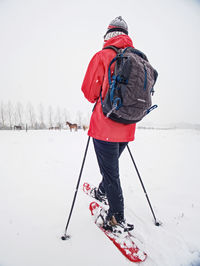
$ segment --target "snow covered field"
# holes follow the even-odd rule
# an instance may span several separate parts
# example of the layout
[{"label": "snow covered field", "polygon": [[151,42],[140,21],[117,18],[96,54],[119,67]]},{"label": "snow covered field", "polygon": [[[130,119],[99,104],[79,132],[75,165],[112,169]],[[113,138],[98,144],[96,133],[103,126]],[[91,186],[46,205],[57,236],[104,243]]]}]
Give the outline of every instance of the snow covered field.
[{"label": "snow covered field", "polygon": [[[0,266],[80,266],[99,266],[106,265],[124,266],[131,264],[93,223],[88,207],[91,199],[82,192],[82,182],[89,182],[95,185],[100,181],[100,177],[92,142],[90,144],[76,203],[68,231],[71,236],[71,240],[65,241],[60,240],[66,224],[70,209],[82,161],[87,139],[86,133],[82,131],[71,133],[67,130],[63,131],[0,131]],[[149,266],[195,266],[200,265],[200,178],[199,170],[200,131],[190,130],[141,130],[136,131],[136,140],[129,145],[139,170],[156,215],[163,223],[162,227],[156,227],[144,194],[127,150],[122,155],[120,162],[120,172],[125,201],[125,209],[126,219],[134,223],[135,227],[135,234],[138,239],[137,244],[147,252],[149,258],[140,265]]]}]

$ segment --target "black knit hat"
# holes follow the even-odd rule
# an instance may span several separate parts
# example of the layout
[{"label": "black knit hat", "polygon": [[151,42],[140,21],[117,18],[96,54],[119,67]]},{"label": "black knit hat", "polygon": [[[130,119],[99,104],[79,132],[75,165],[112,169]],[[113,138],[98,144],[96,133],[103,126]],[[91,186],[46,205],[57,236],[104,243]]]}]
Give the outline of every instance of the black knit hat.
[{"label": "black knit hat", "polygon": [[113,19],[110,23],[107,29],[107,31],[104,37],[110,32],[112,32],[117,31],[122,32],[128,35],[128,27],[127,23],[123,20],[121,16],[118,16],[120,17],[116,17],[114,20]]}]

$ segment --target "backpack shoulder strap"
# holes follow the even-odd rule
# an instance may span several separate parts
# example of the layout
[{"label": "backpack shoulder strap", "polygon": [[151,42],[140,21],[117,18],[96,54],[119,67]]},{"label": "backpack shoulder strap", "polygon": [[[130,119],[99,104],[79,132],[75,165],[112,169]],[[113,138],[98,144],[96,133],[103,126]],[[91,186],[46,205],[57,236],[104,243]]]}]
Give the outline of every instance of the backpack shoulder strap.
[{"label": "backpack shoulder strap", "polygon": [[[124,50],[124,52],[127,50],[131,51],[132,53],[136,54],[145,60],[148,61],[147,56],[141,51],[135,48],[131,47],[126,47]],[[103,50],[106,49],[110,49],[114,50],[118,55],[120,52],[121,48],[117,48],[116,46],[110,45],[111,46],[107,46],[103,48]]]},{"label": "backpack shoulder strap", "polygon": [[113,50],[118,54],[120,49],[115,46],[109,45],[111,46],[104,47],[103,50],[106,49],[112,49]]}]

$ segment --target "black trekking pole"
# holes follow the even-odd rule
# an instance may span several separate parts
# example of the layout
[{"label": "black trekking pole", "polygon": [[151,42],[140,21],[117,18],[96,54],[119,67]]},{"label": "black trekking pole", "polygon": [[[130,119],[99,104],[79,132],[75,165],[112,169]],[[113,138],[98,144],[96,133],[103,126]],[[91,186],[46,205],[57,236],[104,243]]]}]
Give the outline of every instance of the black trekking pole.
[{"label": "black trekking pole", "polygon": [[158,226],[162,225],[161,224],[161,223],[157,221],[156,217],[151,204],[147,193],[143,183],[139,172],[135,162],[133,158],[132,154],[128,145],[127,146],[128,150],[130,155],[135,168],[141,184],[146,197],[152,213],[155,221],[155,225]]},{"label": "black trekking pole", "polygon": [[67,231],[68,227],[71,217],[75,202],[79,186],[81,178],[84,165],[88,149],[90,138],[90,137],[89,135],[85,151],[83,160],[79,176],[75,192],[71,208],[68,219],[65,229],[64,234],[61,238],[62,240],[66,240],[70,238],[70,235],[67,235]]}]

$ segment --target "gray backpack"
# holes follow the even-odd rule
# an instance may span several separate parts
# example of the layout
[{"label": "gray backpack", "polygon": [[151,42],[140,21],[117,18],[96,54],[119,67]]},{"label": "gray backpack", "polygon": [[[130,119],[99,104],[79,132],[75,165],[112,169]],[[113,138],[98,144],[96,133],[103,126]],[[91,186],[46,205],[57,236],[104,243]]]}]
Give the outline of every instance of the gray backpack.
[{"label": "gray backpack", "polygon": [[[152,106],[152,102],[151,97],[154,92],[153,88],[157,78],[158,74],[156,70],[151,66],[145,54],[138,50],[134,48],[130,47],[123,49],[119,49],[114,46],[109,46],[103,49],[111,49],[115,50],[117,54],[115,58],[110,62],[108,72],[109,88],[104,100],[103,102],[102,97],[100,92],[102,108],[104,115],[117,122],[125,124],[130,124],[135,123],[139,121],[151,111],[157,107],[157,105]],[[116,61],[114,73],[111,77],[111,65]]]}]

